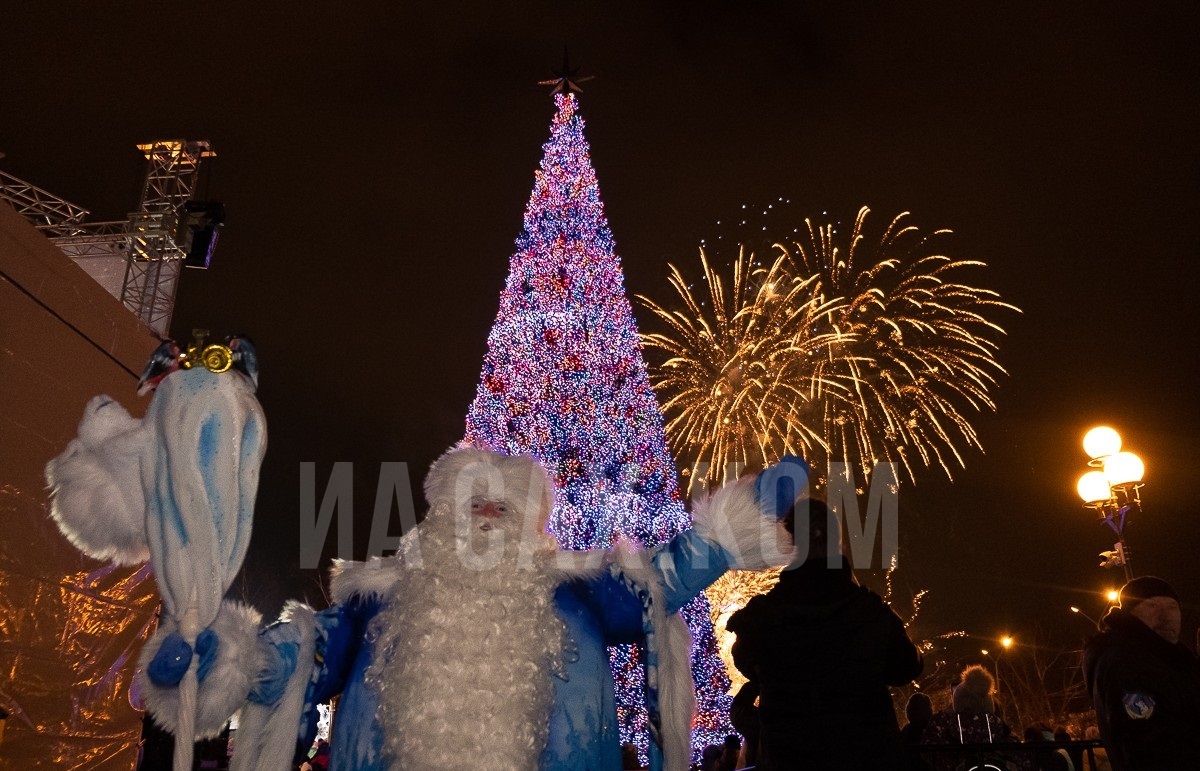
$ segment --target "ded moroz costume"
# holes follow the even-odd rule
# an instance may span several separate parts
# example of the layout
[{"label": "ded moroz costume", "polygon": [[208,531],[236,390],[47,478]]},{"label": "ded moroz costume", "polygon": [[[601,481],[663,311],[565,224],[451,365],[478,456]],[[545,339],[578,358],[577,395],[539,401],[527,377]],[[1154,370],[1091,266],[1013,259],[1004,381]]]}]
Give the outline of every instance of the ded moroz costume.
[{"label": "ded moroz costume", "polygon": [[[168,617],[141,654],[137,683],[154,718],[171,731],[213,736],[240,709],[233,769],[285,768],[316,734],[316,705],[341,694],[332,740],[331,768],[340,771],[479,768],[520,770],[621,769],[620,738],[606,645],[633,643],[643,646],[651,768],[686,769],[691,761],[690,731],[694,702],[689,633],[677,611],[727,570],[787,563],[791,542],[773,517],[762,515],[754,478],[731,484],[697,506],[692,527],[664,544],[641,551],[626,546],[587,552],[563,552],[544,530],[553,498],[552,483],[537,461],[468,446],[451,449],[431,467],[424,487],[431,507],[422,524],[403,536],[394,557],[336,564],[331,581],[334,604],[323,611],[290,602],[279,621],[264,627],[256,610],[226,599],[212,617],[182,636],[179,623]],[[152,405],[143,421],[93,435],[104,410],[89,409],[80,428],[80,438],[97,439],[86,446],[89,473],[70,474],[69,452],[52,463],[56,519],[84,551],[104,558],[145,559],[146,548],[137,533],[141,499],[155,494],[166,511],[192,507],[200,520],[206,507],[175,499],[171,479],[196,476],[197,469],[181,458],[154,478],[136,479],[103,459],[118,448],[129,457],[153,452],[148,437],[193,430],[201,441],[220,414],[198,425],[173,423]],[[109,499],[129,501],[122,530],[86,525],[99,509],[87,491],[99,483]],[[257,484],[256,464],[221,490],[208,489],[210,500],[238,500],[244,516]],[[169,574],[179,553],[154,562],[156,573]],[[177,378],[173,351],[164,379]],[[248,466],[261,461],[261,452],[243,457]],[[235,552],[249,534],[241,523]],[[217,541],[231,535],[218,526]]]}]

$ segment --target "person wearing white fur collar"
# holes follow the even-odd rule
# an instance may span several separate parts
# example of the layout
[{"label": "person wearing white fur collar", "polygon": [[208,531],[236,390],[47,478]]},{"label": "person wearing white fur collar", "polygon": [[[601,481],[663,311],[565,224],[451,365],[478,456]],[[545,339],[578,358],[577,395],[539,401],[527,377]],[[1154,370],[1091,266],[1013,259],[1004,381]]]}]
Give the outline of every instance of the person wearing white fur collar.
[{"label": "person wearing white fur collar", "polygon": [[[690,636],[677,611],[728,569],[760,569],[788,562],[791,541],[773,517],[762,515],[754,477],[729,485],[696,507],[692,528],[654,549],[563,552],[544,530],[554,494],[549,477],[533,458],[507,456],[471,446],[449,450],[432,467],[424,485],[431,509],[422,524],[402,538],[397,555],[364,563],[338,563],[331,581],[335,605],[321,612],[293,603],[282,621],[260,631],[256,612],[227,601],[214,625],[202,661],[197,733],[217,730],[231,712],[242,709],[233,769],[285,768],[298,746],[307,747],[315,730],[316,704],[342,694],[332,739],[334,771],[485,768],[517,771],[620,770],[621,756],[613,683],[604,646],[625,643],[643,644],[651,730],[650,768],[681,771],[689,766],[694,689],[689,663]],[[140,684],[153,713],[173,715],[172,653],[157,635],[143,651]]]}]

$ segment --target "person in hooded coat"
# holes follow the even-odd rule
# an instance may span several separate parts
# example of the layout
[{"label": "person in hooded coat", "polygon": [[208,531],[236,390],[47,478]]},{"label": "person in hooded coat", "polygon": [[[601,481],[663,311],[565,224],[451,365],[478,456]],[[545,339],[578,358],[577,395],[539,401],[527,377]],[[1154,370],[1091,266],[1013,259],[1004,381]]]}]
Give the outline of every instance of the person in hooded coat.
[{"label": "person in hooded coat", "polygon": [[[995,682],[990,672],[981,665],[971,665],[963,671],[957,684],[953,687],[950,707],[935,714],[924,729],[921,740],[923,745],[975,745],[1012,744],[1017,742],[1010,728],[998,714],[994,697],[996,693]],[[1016,763],[1002,749],[975,751],[964,754],[935,752],[928,756],[937,771],[951,771],[961,768],[966,759],[966,767],[1016,769]]]},{"label": "person in hooded coat", "polygon": [[971,665],[962,672],[959,683],[953,688],[950,708],[940,711],[931,718],[923,731],[922,744],[982,744],[1009,743],[1015,741],[1011,729],[997,713],[994,697],[996,692],[994,678],[982,665]]},{"label": "person in hooded coat", "polygon": [[[917,677],[924,667],[921,655],[909,639],[902,621],[879,596],[858,583],[842,550],[838,521],[821,500],[800,499],[783,519],[789,533],[808,531],[807,559],[793,561],[772,590],[754,598],[728,620],[727,628],[738,636],[732,651],[736,667],[760,687],[759,710],[761,733],[758,761],[760,769],[902,769],[905,761],[889,686],[901,686]],[[797,538],[797,558],[804,541]]]}]

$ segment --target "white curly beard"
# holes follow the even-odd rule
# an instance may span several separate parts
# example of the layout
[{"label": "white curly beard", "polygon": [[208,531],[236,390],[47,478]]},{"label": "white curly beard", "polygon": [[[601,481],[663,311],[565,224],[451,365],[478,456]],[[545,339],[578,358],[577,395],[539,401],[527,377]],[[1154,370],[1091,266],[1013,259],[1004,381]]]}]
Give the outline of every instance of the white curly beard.
[{"label": "white curly beard", "polygon": [[[560,579],[551,566],[556,546],[547,534],[526,532],[522,546],[519,514],[493,520],[462,514],[463,522],[470,520],[469,536],[455,537],[455,518],[446,507],[436,507],[418,529],[424,569],[400,569],[400,577],[371,628],[377,652],[366,678],[380,696],[378,719],[385,736],[385,750],[391,769],[448,769],[479,768],[519,771],[535,769],[546,745],[553,694],[552,676],[562,670],[565,629],[554,608],[553,594]],[[488,553],[488,539],[504,534],[502,558],[498,544]],[[482,569],[492,558],[499,564]]]}]

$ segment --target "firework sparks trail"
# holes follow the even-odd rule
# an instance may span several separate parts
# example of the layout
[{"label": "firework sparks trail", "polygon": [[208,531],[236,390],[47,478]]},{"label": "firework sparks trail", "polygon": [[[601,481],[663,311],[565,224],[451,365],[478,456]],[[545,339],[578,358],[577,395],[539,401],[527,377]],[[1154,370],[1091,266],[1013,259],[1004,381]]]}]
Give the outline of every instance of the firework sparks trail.
[{"label": "firework sparks trail", "polygon": [[656,385],[665,398],[666,432],[678,446],[690,448],[694,457],[709,460],[712,478],[732,463],[758,469],[787,452],[802,452],[808,457],[828,451],[820,431],[797,419],[797,406],[819,398],[823,390],[842,387],[819,376],[799,379],[792,376],[797,362],[816,360],[839,339],[837,331],[797,334],[797,330],[810,329],[835,308],[814,295],[811,281],[798,280],[789,272],[786,256],[780,255],[768,268],[753,268],[753,255],[743,251],[735,261],[729,292],[701,249],[700,257],[709,297],[697,297],[678,268],[671,266],[670,282],[684,303],[684,311],[671,311],[644,297],[638,297],[671,331],[641,336],[645,347],[665,353]]},{"label": "firework sparks trail", "polygon": [[964,466],[963,450],[981,445],[967,414],[996,408],[990,394],[1004,370],[996,359],[1002,328],[987,317],[991,311],[1019,309],[1000,300],[996,292],[962,283],[958,276],[982,262],[952,259],[938,252],[937,241],[950,232],[942,229],[925,235],[906,222],[907,212],[894,218],[876,242],[867,238],[867,207],[861,208],[844,245],[835,227],[806,221],[786,243],[774,243],[767,261],[743,247],[736,258],[728,288],[702,248],[701,264],[708,293],[694,291],[678,268],[672,266],[670,280],[684,309],[672,311],[644,297],[640,298],[668,330],[643,336],[644,347],[664,357],[651,371],[655,386],[663,396],[667,433],[678,456],[709,465],[709,482],[732,462],[759,469],[786,452],[800,452],[820,471],[831,461],[844,461],[865,480],[877,462],[897,462],[914,482],[918,469],[938,466],[950,478],[953,466]]}]

